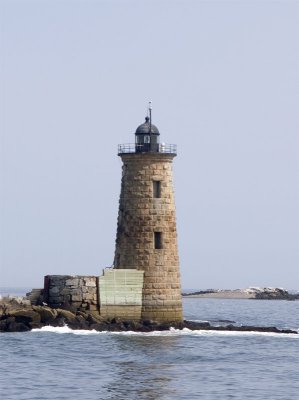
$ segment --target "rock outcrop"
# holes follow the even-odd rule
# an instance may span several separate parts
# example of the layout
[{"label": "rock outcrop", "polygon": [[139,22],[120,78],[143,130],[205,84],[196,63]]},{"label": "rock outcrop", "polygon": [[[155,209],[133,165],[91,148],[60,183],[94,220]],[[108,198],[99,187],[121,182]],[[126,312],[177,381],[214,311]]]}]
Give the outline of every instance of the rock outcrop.
[{"label": "rock outcrop", "polygon": [[255,287],[251,287],[246,289],[223,290],[217,289],[211,289],[200,291],[193,292],[183,293],[183,297],[194,298],[215,298],[238,299],[247,299],[270,300],[299,300],[299,294],[290,294],[287,290],[279,288],[272,288],[268,287],[264,288]]},{"label": "rock outcrop", "polygon": [[96,311],[87,312],[79,311],[75,313],[61,308],[54,309],[47,306],[34,306],[30,307],[26,306],[22,308],[13,309],[6,307],[0,316],[0,332],[24,332],[36,328],[41,328],[48,325],[52,326],[61,327],[67,325],[72,329],[76,330],[80,329],[112,332],[129,331],[142,332],[161,331],[165,331],[173,328],[181,330],[185,328],[192,330],[227,331],[243,331],[286,333],[298,334],[297,332],[289,329],[279,329],[275,327],[237,326],[231,324],[224,326],[212,326],[209,322],[179,321],[156,322],[151,320],[136,321],[130,320],[123,320],[119,318],[105,319]]}]

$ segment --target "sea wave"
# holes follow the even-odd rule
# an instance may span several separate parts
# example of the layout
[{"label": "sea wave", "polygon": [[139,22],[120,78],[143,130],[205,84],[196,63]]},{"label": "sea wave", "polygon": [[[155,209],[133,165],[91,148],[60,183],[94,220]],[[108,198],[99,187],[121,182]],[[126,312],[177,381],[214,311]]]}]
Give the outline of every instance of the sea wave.
[{"label": "sea wave", "polygon": [[[173,328],[167,331],[138,332],[131,331],[117,332],[113,332],[105,331],[99,332],[95,330],[73,330],[66,325],[63,327],[58,327],[46,326],[39,329],[32,329],[31,333],[32,332],[52,333],[63,334],[86,335],[113,335],[136,336],[140,336],[151,337],[155,336],[159,337],[178,336],[260,336],[295,339],[299,340],[299,335],[295,334],[290,334],[267,332],[257,332],[251,331],[247,332],[235,331],[218,331],[196,330],[190,330],[186,328],[180,330]],[[299,328],[297,331],[299,332]]]}]

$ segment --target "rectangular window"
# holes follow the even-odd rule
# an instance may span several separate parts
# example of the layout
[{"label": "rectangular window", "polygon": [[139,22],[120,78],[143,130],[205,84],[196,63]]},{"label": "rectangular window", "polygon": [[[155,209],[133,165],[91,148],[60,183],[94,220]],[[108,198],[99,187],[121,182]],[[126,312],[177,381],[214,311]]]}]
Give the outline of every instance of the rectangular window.
[{"label": "rectangular window", "polygon": [[162,233],[160,232],[154,232],[154,241],[155,249],[162,249]]},{"label": "rectangular window", "polygon": [[156,198],[161,198],[161,181],[153,181],[153,197]]}]

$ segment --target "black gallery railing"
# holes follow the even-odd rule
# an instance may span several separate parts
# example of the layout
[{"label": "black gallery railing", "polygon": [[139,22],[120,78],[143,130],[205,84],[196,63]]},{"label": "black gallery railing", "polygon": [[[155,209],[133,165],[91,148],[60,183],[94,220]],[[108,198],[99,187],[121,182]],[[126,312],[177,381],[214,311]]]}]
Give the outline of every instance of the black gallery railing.
[{"label": "black gallery railing", "polygon": [[156,144],[139,144],[132,143],[128,144],[119,144],[118,147],[118,154],[140,153],[154,152],[168,154],[177,154],[177,145],[173,144],[166,144],[162,143]]}]

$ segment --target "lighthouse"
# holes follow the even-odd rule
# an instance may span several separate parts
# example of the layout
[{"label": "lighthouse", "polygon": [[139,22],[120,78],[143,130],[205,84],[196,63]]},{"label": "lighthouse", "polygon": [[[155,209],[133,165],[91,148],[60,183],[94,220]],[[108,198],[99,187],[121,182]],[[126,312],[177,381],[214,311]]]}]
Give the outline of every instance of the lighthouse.
[{"label": "lighthouse", "polygon": [[122,176],[117,227],[115,253],[113,270],[134,270],[143,271],[143,277],[141,309],[141,318],[159,321],[182,321],[182,305],[177,234],[172,165],[174,157],[178,154],[175,145],[160,143],[160,133],[158,129],[152,122],[152,108],[150,103],[148,115],[144,123],[137,127],[135,134],[135,144],[119,144],[118,153],[122,161]]}]

